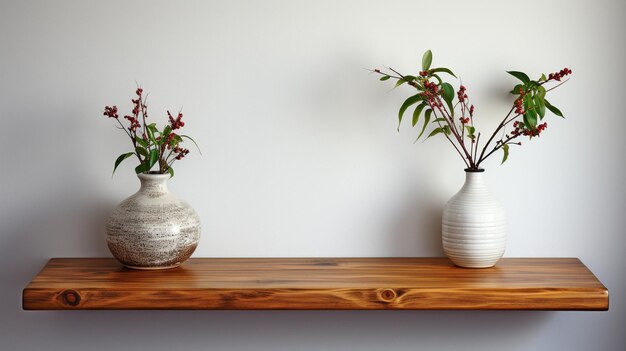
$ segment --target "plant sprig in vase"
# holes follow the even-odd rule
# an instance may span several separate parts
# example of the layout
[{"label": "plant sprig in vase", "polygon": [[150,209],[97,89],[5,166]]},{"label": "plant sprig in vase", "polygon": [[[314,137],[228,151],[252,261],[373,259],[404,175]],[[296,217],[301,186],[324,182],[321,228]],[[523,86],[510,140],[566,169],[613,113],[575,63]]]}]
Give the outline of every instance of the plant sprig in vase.
[{"label": "plant sprig in vase", "polygon": [[173,164],[187,155],[190,151],[180,145],[186,140],[196,143],[188,136],[179,134],[179,130],[184,127],[183,114],[179,112],[175,117],[167,110],[168,123],[160,130],[155,123],[149,123],[147,102],[142,88],[138,87],[135,92],[136,97],[132,99],[133,108],[131,114],[120,118],[117,106],[105,106],[104,115],[116,121],[118,129],[123,130],[130,139],[134,151],[121,154],[115,161],[113,173],[124,160],[135,156],[140,163],[134,168],[140,183],[139,190],[124,200],[114,208],[105,223],[106,239],[109,249],[115,258],[126,267],[133,269],[165,269],[177,267],[190,257],[197,247],[201,233],[200,219],[193,207],[170,192],[167,186],[168,179],[174,176]]},{"label": "plant sprig in vase", "polygon": [[547,122],[540,123],[549,111],[558,116],[563,117],[561,111],[550,103],[546,98],[547,93],[565,83],[569,79],[562,79],[573,73],[568,67],[547,76],[543,73],[538,80],[531,80],[527,74],[517,71],[507,71],[522,82],[513,87],[510,93],[516,96],[511,108],[482,147],[480,147],[481,135],[474,126],[475,108],[469,101],[466,86],[460,85],[456,92],[452,85],[442,79],[441,74],[445,73],[456,78],[455,74],[448,68],[431,68],[433,53],[429,50],[422,56],[422,69],[415,75],[404,75],[389,67],[387,72],[376,68],[372,72],[382,75],[380,81],[395,80],[395,88],[406,83],[418,92],[405,100],[398,112],[399,128],[406,111],[414,106],[412,117],[412,127],[417,125],[422,114],[423,120],[416,142],[432,124],[434,128],[427,134],[427,138],[441,134],[450,142],[469,170],[479,170],[482,163],[497,150],[503,150],[502,164],[508,159],[510,145],[522,145],[518,137],[527,136],[531,139],[540,135],[547,127]]},{"label": "plant sprig in vase", "polygon": [[381,75],[381,81],[396,80],[395,88],[405,84],[416,90],[415,94],[407,98],[401,106],[398,114],[399,128],[405,113],[409,108],[413,108],[412,125],[417,126],[423,114],[423,120],[417,140],[430,128],[426,138],[441,134],[448,140],[466,165],[464,186],[444,205],[442,216],[442,244],[444,253],[458,266],[470,268],[486,268],[494,266],[503,255],[506,247],[506,217],[504,208],[489,192],[483,181],[481,164],[498,150],[503,150],[502,164],[508,159],[510,145],[521,145],[519,138],[525,136],[531,139],[539,136],[547,127],[547,123],[542,122],[548,111],[563,118],[561,111],[546,100],[547,93],[564,83],[571,70],[566,68],[547,76],[543,73],[537,80],[531,80],[527,74],[517,71],[507,72],[521,81],[510,92],[515,96],[510,109],[487,140],[481,145],[481,133],[476,130],[474,123],[476,117],[474,105],[470,103],[466,87],[461,84],[456,91],[452,84],[443,80],[441,75],[457,76],[448,68],[431,68],[432,53],[429,49],[422,57],[422,69],[415,75],[404,75],[391,68],[386,71],[375,69],[371,71]]},{"label": "plant sprig in vase", "polygon": [[[117,106],[106,106],[103,114],[117,122],[118,128],[124,131],[130,138],[134,151],[122,154],[115,160],[113,175],[119,165],[129,157],[136,156],[139,162],[135,169],[136,174],[145,173],[163,174],[169,173],[170,177],[174,177],[174,170],[172,166],[176,160],[180,160],[188,154],[189,150],[181,146],[185,138],[197,145],[193,139],[187,135],[179,134],[175,132],[186,124],[182,121],[183,115],[180,111],[175,118],[168,110],[167,112],[169,123],[159,130],[156,123],[148,123],[147,100],[143,93],[143,89],[139,87],[135,90],[136,98],[132,99],[133,107],[131,114],[123,117],[126,121],[126,126],[119,117]],[[156,171],[151,170],[157,165]]]}]

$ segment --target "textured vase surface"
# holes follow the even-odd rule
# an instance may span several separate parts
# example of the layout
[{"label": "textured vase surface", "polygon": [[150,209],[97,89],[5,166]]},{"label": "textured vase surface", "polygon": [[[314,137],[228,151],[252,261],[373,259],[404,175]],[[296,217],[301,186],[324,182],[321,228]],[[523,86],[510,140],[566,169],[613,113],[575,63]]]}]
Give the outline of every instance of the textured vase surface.
[{"label": "textured vase surface", "polygon": [[506,225],[505,210],[501,205],[489,192],[483,181],[483,171],[466,171],[466,180],[461,190],[450,199],[444,208],[442,219],[442,238],[444,252],[456,266],[471,268],[486,268],[494,266],[504,253],[506,241]]},{"label": "textured vase surface", "polygon": [[163,269],[176,267],[189,258],[196,248],[200,237],[200,219],[192,207],[169,192],[167,185],[169,174],[138,174],[141,186],[138,192],[123,201],[113,210],[106,223],[106,237],[108,246],[114,257],[127,267],[137,269]]}]

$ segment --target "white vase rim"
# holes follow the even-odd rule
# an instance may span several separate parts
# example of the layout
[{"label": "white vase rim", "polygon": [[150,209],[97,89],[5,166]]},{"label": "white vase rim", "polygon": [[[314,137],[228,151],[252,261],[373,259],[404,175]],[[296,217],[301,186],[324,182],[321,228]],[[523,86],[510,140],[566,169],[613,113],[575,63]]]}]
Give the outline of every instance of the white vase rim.
[{"label": "white vase rim", "polygon": [[159,180],[166,180],[170,178],[170,174],[168,173],[163,174],[159,173],[139,173],[137,175],[139,179],[152,180],[158,179]]}]

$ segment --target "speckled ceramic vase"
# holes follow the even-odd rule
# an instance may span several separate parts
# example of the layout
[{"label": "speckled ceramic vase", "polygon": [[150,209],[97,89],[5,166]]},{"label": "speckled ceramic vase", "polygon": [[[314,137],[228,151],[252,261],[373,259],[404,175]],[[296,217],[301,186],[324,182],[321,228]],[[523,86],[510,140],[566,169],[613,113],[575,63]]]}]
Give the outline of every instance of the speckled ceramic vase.
[{"label": "speckled ceramic vase", "polygon": [[200,223],[198,215],[188,204],[180,200],[169,192],[167,185],[170,174],[138,174],[141,184],[139,191],[119,204],[113,211],[106,223],[107,244],[114,257],[127,267],[135,269],[164,269],[176,267],[189,258],[196,248],[200,237]]},{"label": "speckled ceramic vase", "polygon": [[466,170],[466,180],[461,190],[448,201],[444,208],[442,220],[442,237],[444,253],[458,266],[468,268],[486,268],[494,266],[502,256],[505,250],[506,234],[506,227],[505,210],[500,204],[489,192],[483,181],[483,170],[476,171]]}]

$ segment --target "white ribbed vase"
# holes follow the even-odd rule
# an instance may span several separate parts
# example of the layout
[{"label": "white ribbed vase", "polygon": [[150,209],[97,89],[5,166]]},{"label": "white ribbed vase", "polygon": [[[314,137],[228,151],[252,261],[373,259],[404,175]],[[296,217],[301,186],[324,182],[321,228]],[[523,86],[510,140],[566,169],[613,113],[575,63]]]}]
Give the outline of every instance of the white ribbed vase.
[{"label": "white ribbed vase", "polygon": [[491,195],[483,182],[483,170],[476,171],[466,170],[466,181],[460,191],[452,197],[444,207],[442,219],[442,238],[444,251],[453,263],[460,267],[473,268],[486,268],[494,266],[504,253],[506,240],[506,227],[505,210],[497,200]]}]

